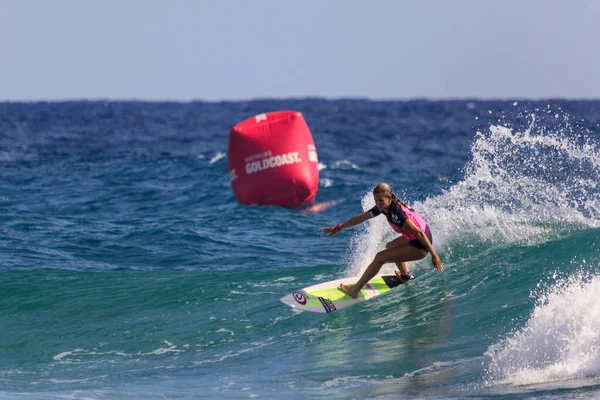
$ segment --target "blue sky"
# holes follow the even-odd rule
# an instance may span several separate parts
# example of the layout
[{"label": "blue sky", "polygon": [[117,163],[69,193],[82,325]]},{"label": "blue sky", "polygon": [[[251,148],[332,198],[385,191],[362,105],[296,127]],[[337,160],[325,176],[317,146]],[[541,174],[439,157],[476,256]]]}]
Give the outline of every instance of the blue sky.
[{"label": "blue sky", "polygon": [[0,100],[129,99],[154,100],[237,100],[241,99],[305,97],[393,99],[428,98],[600,98],[600,2],[592,0],[559,1],[555,0],[455,0],[408,1],[398,0],[314,0],[296,1],[274,0],[50,0],[0,0]]}]

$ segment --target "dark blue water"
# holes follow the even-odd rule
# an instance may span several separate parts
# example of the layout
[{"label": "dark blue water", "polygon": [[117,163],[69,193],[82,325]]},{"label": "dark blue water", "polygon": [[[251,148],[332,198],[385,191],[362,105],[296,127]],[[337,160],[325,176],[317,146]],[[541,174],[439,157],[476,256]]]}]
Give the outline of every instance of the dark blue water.
[{"label": "dark blue water", "polygon": [[[211,103],[82,102],[0,103],[0,398],[371,398],[591,398],[600,396],[600,309],[596,300],[600,287],[600,101],[386,101],[306,99]],[[230,127],[257,114],[278,110],[300,110],[311,129],[320,160],[320,185],[316,203],[336,203],[322,212],[238,205],[230,187],[226,149]],[[418,279],[376,299],[330,315],[297,313],[278,301],[280,297],[307,285],[360,273],[394,235],[382,218],[330,238],[322,235],[319,228],[340,223],[374,204],[369,191],[382,180],[391,184],[396,193],[428,219],[445,271],[436,274],[428,258],[410,265]]]}]

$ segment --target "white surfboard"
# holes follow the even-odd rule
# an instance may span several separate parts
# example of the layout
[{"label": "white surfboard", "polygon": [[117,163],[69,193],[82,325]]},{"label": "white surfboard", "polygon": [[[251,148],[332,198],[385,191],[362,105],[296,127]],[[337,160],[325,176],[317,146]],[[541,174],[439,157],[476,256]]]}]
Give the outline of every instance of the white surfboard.
[{"label": "white surfboard", "polygon": [[347,295],[337,288],[342,284],[355,284],[360,278],[360,276],[341,279],[318,284],[296,291],[280,299],[284,303],[299,310],[320,313],[330,313],[369,299],[384,293],[401,284],[400,279],[394,275],[378,275],[366,284],[361,290],[356,300]]}]

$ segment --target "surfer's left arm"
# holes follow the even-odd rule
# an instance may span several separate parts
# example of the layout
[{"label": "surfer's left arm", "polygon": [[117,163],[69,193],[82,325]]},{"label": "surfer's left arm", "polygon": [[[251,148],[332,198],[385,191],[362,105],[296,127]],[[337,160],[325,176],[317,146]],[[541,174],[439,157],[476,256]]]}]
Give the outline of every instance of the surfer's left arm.
[{"label": "surfer's left arm", "polygon": [[410,220],[408,220],[404,223],[403,228],[416,235],[419,240],[422,244],[429,252],[431,255],[433,264],[440,273],[443,269],[443,266],[441,260],[437,254],[432,244],[427,236],[415,223]]}]

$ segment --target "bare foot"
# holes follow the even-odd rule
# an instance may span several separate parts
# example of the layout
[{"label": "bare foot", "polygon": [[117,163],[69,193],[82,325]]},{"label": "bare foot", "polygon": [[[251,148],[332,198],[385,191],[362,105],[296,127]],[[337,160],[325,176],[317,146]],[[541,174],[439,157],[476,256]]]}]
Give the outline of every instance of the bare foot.
[{"label": "bare foot", "polygon": [[397,277],[400,278],[401,276],[401,272],[399,270],[395,270],[394,272]]},{"label": "bare foot", "polygon": [[340,290],[344,293],[355,299],[358,297],[358,294],[353,291],[352,288],[353,285],[350,285],[340,284],[339,289]]}]

